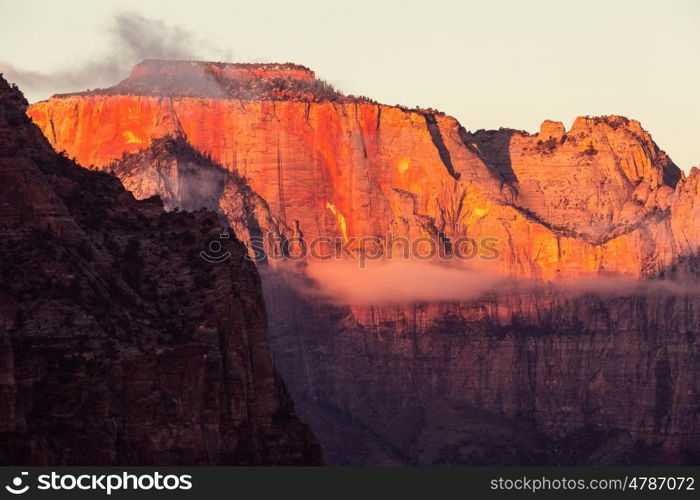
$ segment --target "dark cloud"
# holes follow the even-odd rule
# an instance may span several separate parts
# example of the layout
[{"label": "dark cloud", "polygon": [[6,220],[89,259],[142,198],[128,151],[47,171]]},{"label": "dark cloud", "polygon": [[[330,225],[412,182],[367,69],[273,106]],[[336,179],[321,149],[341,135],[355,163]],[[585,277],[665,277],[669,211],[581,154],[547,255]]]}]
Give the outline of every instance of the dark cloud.
[{"label": "dark cloud", "polygon": [[230,59],[230,55],[182,27],[169,25],[162,21],[147,18],[135,13],[128,12],[115,15],[105,35],[109,37],[109,52],[99,57],[81,64],[52,72],[33,71],[24,69],[5,61],[0,61],[0,72],[4,73],[6,78],[16,83],[31,96],[39,95],[45,97],[58,92],[67,92],[99,87],[111,86],[127,76],[135,63],[145,59],[198,59],[213,58],[221,60]]}]

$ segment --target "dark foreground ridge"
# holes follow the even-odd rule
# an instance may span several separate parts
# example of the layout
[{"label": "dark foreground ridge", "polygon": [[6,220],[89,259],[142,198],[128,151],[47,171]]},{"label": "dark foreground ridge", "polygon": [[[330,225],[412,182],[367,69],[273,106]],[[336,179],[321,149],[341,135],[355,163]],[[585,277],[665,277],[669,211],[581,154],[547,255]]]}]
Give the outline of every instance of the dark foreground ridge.
[{"label": "dark foreground ridge", "polygon": [[295,417],[293,405],[271,361],[260,281],[253,264],[243,259],[245,248],[233,237],[226,246],[231,258],[214,266],[197,255],[222,232],[216,215],[208,211],[166,213],[158,197],[137,202],[112,175],[85,170],[55,151],[25,115],[27,103],[19,90],[0,78],[0,375],[0,464],[63,465],[320,464],[320,448],[307,426]]}]

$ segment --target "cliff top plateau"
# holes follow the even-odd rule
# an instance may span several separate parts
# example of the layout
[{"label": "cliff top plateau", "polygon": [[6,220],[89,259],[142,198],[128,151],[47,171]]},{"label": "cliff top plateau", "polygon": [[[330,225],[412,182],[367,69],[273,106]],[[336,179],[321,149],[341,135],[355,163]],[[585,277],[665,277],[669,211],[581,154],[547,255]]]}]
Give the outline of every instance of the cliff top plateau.
[{"label": "cliff top plateau", "polygon": [[306,67],[291,63],[231,63],[196,61],[158,60],[145,60],[133,67],[129,77],[112,87],[60,95],[56,97],[75,95],[155,95],[247,99],[318,101],[368,101],[368,99],[345,96],[326,81],[317,79],[315,73]]}]

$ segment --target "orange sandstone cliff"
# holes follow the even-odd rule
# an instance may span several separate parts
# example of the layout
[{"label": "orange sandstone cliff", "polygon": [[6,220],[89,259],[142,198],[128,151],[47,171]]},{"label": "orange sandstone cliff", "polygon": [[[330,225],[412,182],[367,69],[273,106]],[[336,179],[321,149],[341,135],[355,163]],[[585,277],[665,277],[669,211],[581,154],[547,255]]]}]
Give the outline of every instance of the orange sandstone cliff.
[{"label": "orange sandstone cliff", "polygon": [[[242,241],[270,232],[281,238],[329,236],[348,242],[358,236],[387,234],[427,237],[446,249],[461,236],[498,238],[499,259],[475,261],[484,268],[511,276],[549,279],[619,273],[634,277],[672,277],[686,272],[696,284],[700,275],[700,169],[683,174],[636,121],[614,116],[577,119],[569,131],[559,122],[545,121],[536,135],[510,129],[468,132],[455,119],[431,110],[409,110],[340,94],[297,65],[228,65],[217,63],[147,61],[137,66],[131,77],[109,89],[59,96],[32,105],[28,112],[57,150],[64,150],[85,167],[112,171],[138,199],[158,194],[168,208],[209,207],[224,215]],[[323,301],[287,284],[275,266],[261,266],[275,363],[288,385],[302,417],[310,423],[329,464],[700,464],[700,391],[697,360],[700,338],[700,301],[697,293],[667,293],[656,289],[626,294],[614,285],[605,294],[563,294],[546,286],[534,291],[500,289],[473,300],[354,306]],[[270,243],[268,254],[284,251]]]},{"label": "orange sandstone cliff", "polygon": [[[307,238],[329,235],[345,239],[369,235],[428,236],[440,244],[463,235],[498,238],[501,258],[483,266],[510,275],[543,278],[608,273],[651,275],[699,246],[696,170],[686,178],[636,121],[620,117],[578,118],[568,132],[561,123],[545,121],[536,135],[510,130],[467,132],[455,119],[433,111],[404,109],[341,95],[315,79],[314,73],[297,65],[237,65],[213,63],[147,61],[136,66],[131,76],[111,89],[59,96],[32,105],[28,112],[57,150],[63,150],[85,167],[104,169],[124,155],[141,151],[161,137],[179,138],[225,169],[245,179],[255,196],[265,201],[265,215],[254,214],[263,229],[287,237],[299,231]],[[142,196],[164,193],[155,185],[141,190]],[[220,200],[220,210],[230,212],[231,195]],[[231,219],[239,234],[249,230]],[[127,186],[133,180],[120,176]]]}]

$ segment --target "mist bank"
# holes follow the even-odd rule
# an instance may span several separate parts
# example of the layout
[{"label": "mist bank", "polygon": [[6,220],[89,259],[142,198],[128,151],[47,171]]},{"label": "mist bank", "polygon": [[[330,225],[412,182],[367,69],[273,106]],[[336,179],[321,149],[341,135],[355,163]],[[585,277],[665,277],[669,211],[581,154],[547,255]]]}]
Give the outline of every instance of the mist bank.
[{"label": "mist bank", "polygon": [[573,298],[591,295],[600,298],[660,296],[700,296],[700,286],[695,279],[641,279],[618,275],[603,275],[553,280],[538,280],[508,277],[501,274],[484,270],[464,262],[439,263],[404,260],[369,261],[360,267],[356,261],[338,260],[334,261],[308,261],[303,263],[260,268],[261,275],[268,280],[282,282],[306,296],[324,300],[339,305],[391,305],[471,301],[506,294],[560,294]]}]

